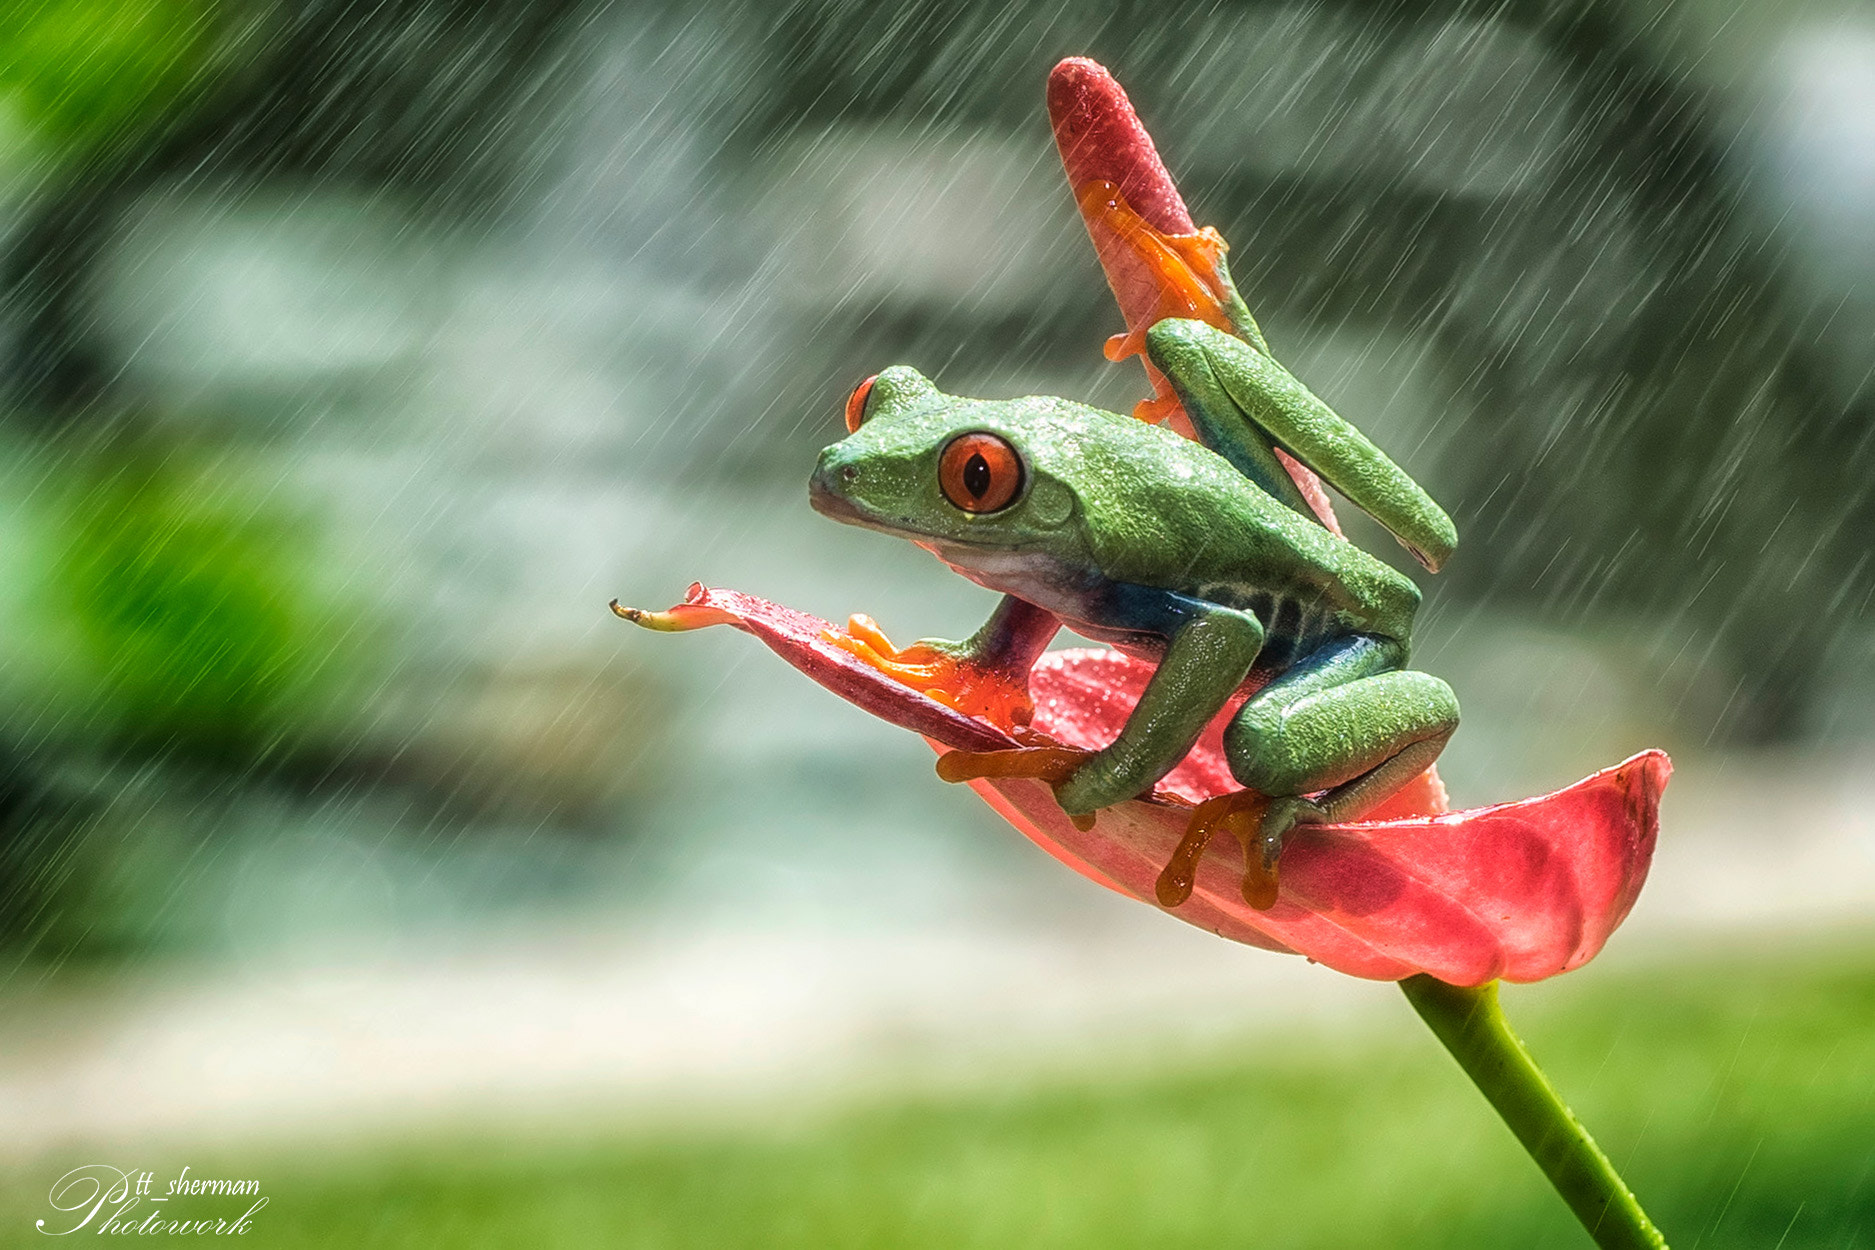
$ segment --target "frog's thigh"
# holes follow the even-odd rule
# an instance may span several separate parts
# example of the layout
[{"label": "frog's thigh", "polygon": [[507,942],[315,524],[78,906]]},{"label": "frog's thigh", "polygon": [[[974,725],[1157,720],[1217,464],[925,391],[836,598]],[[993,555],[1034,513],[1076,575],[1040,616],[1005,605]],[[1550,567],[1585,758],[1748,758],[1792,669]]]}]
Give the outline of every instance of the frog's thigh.
[{"label": "frog's thigh", "polygon": [[1223,744],[1234,776],[1246,786],[1276,797],[1331,792],[1324,801],[1338,820],[1358,814],[1353,808],[1378,802],[1432,763],[1458,722],[1458,704],[1447,683],[1427,674],[1398,668],[1404,648],[1390,640],[1359,634],[1323,647],[1247,701],[1226,731]]}]

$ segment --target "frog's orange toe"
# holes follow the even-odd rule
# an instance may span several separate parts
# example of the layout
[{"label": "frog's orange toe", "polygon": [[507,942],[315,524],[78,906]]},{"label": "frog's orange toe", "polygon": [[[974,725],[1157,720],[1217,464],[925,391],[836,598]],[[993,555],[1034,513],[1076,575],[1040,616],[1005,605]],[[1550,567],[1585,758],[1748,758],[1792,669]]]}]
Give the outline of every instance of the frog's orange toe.
[{"label": "frog's orange toe", "polygon": [[1277,865],[1265,866],[1259,861],[1246,867],[1242,882],[1241,891],[1244,902],[1257,911],[1267,911],[1277,903],[1279,890]]},{"label": "frog's orange toe", "polygon": [[1091,752],[1062,746],[1037,746],[995,751],[951,751],[940,757],[937,763],[938,774],[943,780],[954,783],[987,778],[1033,778],[1055,785],[1060,785]]},{"label": "frog's orange toe", "polygon": [[866,645],[882,656],[896,656],[899,652],[875,620],[867,614],[857,613],[850,615],[846,624],[845,632],[850,638]]},{"label": "frog's orange toe", "polygon": [[1026,674],[1007,675],[978,667],[927,645],[897,648],[869,615],[853,614],[843,630],[828,628],[823,638],[894,681],[966,715],[988,720],[1006,730],[1029,723],[1034,709],[1027,690]]},{"label": "frog's orange toe", "polygon": [[1183,838],[1155,883],[1155,896],[1162,907],[1175,908],[1188,900],[1194,888],[1198,865],[1212,836],[1221,829],[1230,832],[1244,849],[1246,868],[1242,889],[1244,900],[1257,910],[1266,910],[1276,902],[1276,878],[1274,866],[1264,868],[1256,835],[1261,818],[1269,803],[1268,797],[1248,789],[1215,796],[1199,804],[1193,811]]},{"label": "frog's orange toe", "polygon": [[[995,751],[951,751],[941,756],[937,763],[937,772],[941,779],[954,783],[990,778],[1034,778],[1056,787],[1066,780],[1092,752],[1080,749],[1058,746],[1034,746]],[[1077,829],[1084,832],[1094,828],[1097,819],[1093,813],[1070,813],[1069,818]]]},{"label": "frog's orange toe", "polygon": [[1148,424],[1159,424],[1183,411],[1181,402],[1175,394],[1155,396],[1137,403],[1132,413],[1133,417]]},{"label": "frog's orange toe", "polygon": [[957,682],[959,662],[929,648],[896,648],[872,617],[855,613],[849,619],[844,630],[829,628],[823,632],[825,639],[900,684],[937,696]]}]

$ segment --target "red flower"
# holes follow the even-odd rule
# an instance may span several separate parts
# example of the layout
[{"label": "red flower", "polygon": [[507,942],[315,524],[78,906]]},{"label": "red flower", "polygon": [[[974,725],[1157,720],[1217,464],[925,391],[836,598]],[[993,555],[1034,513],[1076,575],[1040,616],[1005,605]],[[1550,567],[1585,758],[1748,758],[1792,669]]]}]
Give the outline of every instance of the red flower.
[{"label": "red flower", "polygon": [[[1273,908],[1257,911],[1242,900],[1242,863],[1227,837],[1212,842],[1196,865],[1192,893],[1170,914],[1235,941],[1300,954],[1351,975],[1392,981],[1423,972],[1457,986],[1537,980],[1575,968],[1594,956],[1631,907],[1645,879],[1657,832],[1657,802],[1672,769],[1664,753],[1650,750],[1545,797],[1447,814],[1444,788],[1431,769],[1358,824],[1296,827],[1283,853],[1280,892]],[[993,752],[1046,739],[1083,750],[1104,747],[1123,724],[1152,670],[1150,665],[1101,648],[1048,653],[1026,677],[1034,715],[1027,731],[1013,731],[1023,675],[982,671],[925,656],[894,656],[869,621],[858,617],[845,628],[745,594],[693,585],[684,603],[662,614],[616,607],[619,614],[649,628],[680,631],[724,623],[749,632],[810,678],[877,716],[920,733],[939,747]],[[1108,344],[1112,359],[1136,353],[1146,327],[1166,316],[1199,317],[1262,344],[1221,272],[1224,243],[1213,231],[1199,231],[1119,85],[1095,62],[1072,57],[1052,72],[1047,98],[1065,170],[1129,330]],[[987,803],[1050,854],[1098,883],[1157,907],[1155,884],[1177,850],[1196,803],[1237,789],[1222,753],[1220,733],[1248,689],[1222,711],[1188,757],[1147,796],[1102,810],[1089,830],[1076,828],[1041,780],[992,778],[969,782]],[[1137,413],[1191,433],[1168,385],[1147,366],[1156,394]],[[1324,523],[1340,532],[1320,482],[1305,467],[1283,460]]]},{"label": "red flower", "polygon": [[[1280,899],[1268,912],[1251,909],[1240,897],[1241,862],[1226,838],[1206,850],[1190,899],[1170,914],[1228,938],[1277,951],[1294,951],[1350,975],[1394,981],[1422,971],[1455,985],[1537,980],[1575,968],[1593,956],[1626,915],[1643,884],[1655,842],[1658,799],[1671,770],[1665,754],[1651,750],[1548,796],[1458,813],[1415,815],[1444,808],[1444,792],[1431,772],[1361,823],[1296,828],[1283,855]],[[1234,700],[1181,765],[1165,777],[1151,796],[1102,810],[1090,831],[1077,830],[1040,780],[989,779],[969,783],[996,810],[1051,855],[1095,881],[1156,907],[1154,884],[1179,843],[1196,801],[1237,788],[1222,755],[1220,735]],[[891,678],[857,655],[825,620],[748,595],[696,585],[683,603],[665,613],[620,612],[648,628],[680,631],[724,623],[751,633],[807,676],[873,714],[924,735],[940,748],[1003,750],[1019,743],[987,718],[970,717]],[[1068,746],[1098,748],[1118,732],[1152,668],[1111,650],[1082,649],[1048,653],[1031,674],[1035,730]]]}]

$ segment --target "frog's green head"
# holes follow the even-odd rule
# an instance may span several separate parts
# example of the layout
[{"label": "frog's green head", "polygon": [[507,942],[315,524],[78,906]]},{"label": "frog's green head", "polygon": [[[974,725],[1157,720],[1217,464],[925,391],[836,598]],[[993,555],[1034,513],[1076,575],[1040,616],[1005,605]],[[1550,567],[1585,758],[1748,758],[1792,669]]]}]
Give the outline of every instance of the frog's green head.
[{"label": "frog's green head", "polygon": [[933,547],[1002,550],[1058,550],[1069,538],[1077,501],[1068,479],[1079,427],[1100,413],[1045,396],[1005,401],[979,401],[945,395],[917,371],[901,366],[885,370],[856,389],[846,408],[850,436],[823,451],[810,483],[810,500],[817,511],[841,521],[904,536]]}]

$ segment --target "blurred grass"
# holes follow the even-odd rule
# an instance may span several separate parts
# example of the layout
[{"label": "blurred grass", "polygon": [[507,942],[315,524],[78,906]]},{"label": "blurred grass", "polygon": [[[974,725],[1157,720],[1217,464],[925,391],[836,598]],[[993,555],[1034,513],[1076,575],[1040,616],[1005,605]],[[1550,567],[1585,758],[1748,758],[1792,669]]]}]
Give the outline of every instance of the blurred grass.
[{"label": "blurred grass", "polygon": [[[815,1116],[776,1110],[762,1126],[676,1128],[532,1146],[481,1127],[444,1141],[345,1154],[242,1156],[195,1174],[256,1176],[273,1202],[255,1221],[256,1240],[268,1246],[987,1247],[1148,1247],[1190,1245],[1278,1247],[1576,1247],[1590,1244],[1506,1133],[1401,1001],[1391,1022],[1347,1036],[1266,1034],[1166,1074],[1123,1063],[1113,1075],[852,1107]],[[1533,1048],[1679,1249],[1875,1246],[1875,955],[1675,967],[1506,991],[1507,1005]],[[20,1236],[41,1197],[14,1181],[7,1232]]]}]

